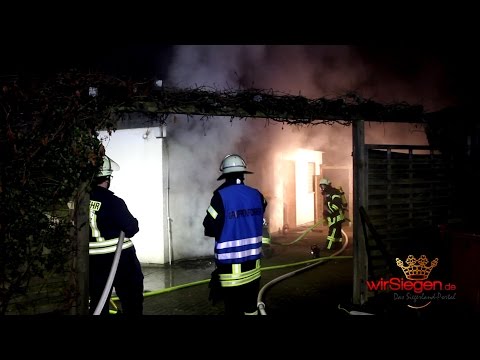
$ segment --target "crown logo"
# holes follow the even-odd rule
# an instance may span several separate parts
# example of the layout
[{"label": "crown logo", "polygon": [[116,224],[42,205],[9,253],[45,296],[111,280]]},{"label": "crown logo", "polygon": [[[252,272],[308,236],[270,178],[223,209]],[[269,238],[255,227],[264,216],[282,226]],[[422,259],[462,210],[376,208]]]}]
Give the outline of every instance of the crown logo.
[{"label": "crown logo", "polygon": [[424,280],[428,278],[433,268],[437,266],[439,260],[436,257],[428,266],[428,259],[425,255],[421,255],[417,260],[413,255],[409,255],[406,260],[407,266],[404,265],[403,261],[396,257],[396,262],[397,266],[401,268],[404,273],[406,278],[410,280]]}]

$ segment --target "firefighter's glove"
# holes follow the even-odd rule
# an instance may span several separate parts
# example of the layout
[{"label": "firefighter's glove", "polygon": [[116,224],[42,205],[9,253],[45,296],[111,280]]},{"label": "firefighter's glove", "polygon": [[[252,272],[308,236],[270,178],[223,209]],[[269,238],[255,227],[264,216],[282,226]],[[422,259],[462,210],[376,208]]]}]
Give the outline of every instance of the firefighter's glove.
[{"label": "firefighter's glove", "polygon": [[212,303],[212,305],[216,305],[222,298],[221,293],[221,286],[220,279],[218,271],[218,269],[215,269],[211,274],[211,278],[209,284],[209,298],[208,298]]}]

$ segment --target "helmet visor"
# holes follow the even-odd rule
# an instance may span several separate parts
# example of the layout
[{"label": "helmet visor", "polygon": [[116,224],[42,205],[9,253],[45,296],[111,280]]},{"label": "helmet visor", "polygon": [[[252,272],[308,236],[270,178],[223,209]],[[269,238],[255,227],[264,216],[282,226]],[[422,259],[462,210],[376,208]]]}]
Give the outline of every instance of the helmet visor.
[{"label": "helmet visor", "polygon": [[112,172],[120,170],[120,168],[118,164],[110,158],[108,156],[104,156],[103,158],[103,162],[102,167],[100,171],[97,175],[97,177],[100,177],[111,176]]}]

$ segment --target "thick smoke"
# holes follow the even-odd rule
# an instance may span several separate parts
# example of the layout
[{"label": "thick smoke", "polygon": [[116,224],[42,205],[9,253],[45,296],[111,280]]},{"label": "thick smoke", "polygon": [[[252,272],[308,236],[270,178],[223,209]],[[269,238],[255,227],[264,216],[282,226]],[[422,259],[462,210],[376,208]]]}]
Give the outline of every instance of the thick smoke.
[{"label": "thick smoke", "polygon": [[[200,118],[177,115],[170,118],[167,128],[172,226],[172,236],[175,250],[174,258],[211,255],[213,250],[213,240],[203,236],[202,222],[213,191],[223,182],[215,180],[220,174],[219,165],[224,156],[230,153],[239,153],[246,159],[248,168],[255,173],[246,177],[246,183],[259,188],[267,196],[274,193],[273,160],[277,153],[302,148],[324,152],[324,163],[328,165],[352,166],[352,128],[341,125],[294,126],[261,119]],[[352,92],[384,102],[403,101],[431,106],[438,106],[438,84],[424,80],[432,78],[437,68],[433,67],[420,69],[416,80],[398,78],[383,71],[377,73],[373,67],[350,46],[200,46],[176,46],[168,80],[168,84],[184,88],[197,87],[207,87],[218,90],[251,88],[270,89],[276,92],[296,95],[300,94],[309,98],[336,97]],[[366,123],[366,143],[389,144],[427,144],[423,130],[412,125],[380,123]]]}]

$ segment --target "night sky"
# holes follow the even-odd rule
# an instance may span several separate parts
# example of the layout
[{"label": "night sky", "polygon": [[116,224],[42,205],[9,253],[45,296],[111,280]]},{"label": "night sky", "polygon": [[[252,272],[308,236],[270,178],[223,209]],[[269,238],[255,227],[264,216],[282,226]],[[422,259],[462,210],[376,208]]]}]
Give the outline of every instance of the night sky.
[{"label": "night sky", "polygon": [[7,75],[16,73],[21,74],[43,74],[75,68],[82,70],[101,71],[119,75],[144,76],[148,77],[166,71],[165,67],[168,63],[172,47],[163,45],[151,44],[118,44],[114,45],[98,43],[87,43],[83,42],[72,44],[67,44],[60,42],[46,43],[11,44],[8,48],[8,56],[3,56],[0,63],[0,74]]},{"label": "night sky", "polygon": [[392,46],[376,47],[372,46],[356,47],[360,55],[372,63],[383,75],[388,74],[393,74],[409,79],[413,79],[417,76],[423,65],[427,65],[432,62],[437,62],[443,65],[443,73],[445,84],[445,91],[453,97],[460,104],[471,104],[476,103],[478,94],[478,86],[480,79],[479,63],[480,57],[471,45],[459,43],[455,44],[447,44],[404,46]]},{"label": "night sky", "polygon": [[[124,76],[139,78],[167,78],[175,46],[153,43],[123,43],[117,40],[113,43],[107,43],[83,41],[73,44],[66,42],[34,42],[18,44],[12,43],[3,46],[3,57],[0,61],[0,75],[14,75],[18,74],[29,75],[46,74],[61,70],[76,68],[81,70],[98,71]],[[363,62],[375,70],[376,81],[384,81],[386,85],[392,78],[400,78],[407,82],[416,80],[430,63],[441,66],[441,72],[437,76],[441,77],[441,93],[450,98],[452,104],[472,104],[476,102],[480,78],[478,67],[479,56],[475,54],[473,47],[460,44],[396,46],[391,45],[379,46],[364,46],[352,45],[351,47]],[[305,45],[306,52],[315,58],[319,50],[315,46]],[[335,66],[336,58],[331,58],[331,66]],[[328,57],[323,59],[328,63]]]}]

